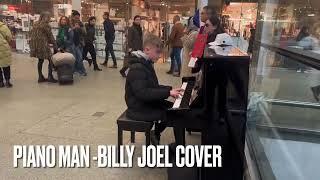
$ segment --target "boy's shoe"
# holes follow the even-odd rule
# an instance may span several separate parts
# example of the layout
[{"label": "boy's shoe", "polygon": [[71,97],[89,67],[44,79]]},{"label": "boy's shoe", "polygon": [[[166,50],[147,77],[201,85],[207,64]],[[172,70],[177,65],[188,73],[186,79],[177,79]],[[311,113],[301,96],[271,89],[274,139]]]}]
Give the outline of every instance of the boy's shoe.
[{"label": "boy's shoe", "polygon": [[11,88],[13,85],[8,81],[7,83],[6,81],[6,86],[7,88]]},{"label": "boy's shoe", "polygon": [[6,87],[4,86],[6,85],[2,82],[0,82],[0,88]]},{"label": "boy's shoe", "polygon": [[42,76],[43,77],[39,77],[38,79],[38,83],[41,83],[49,81],[48,80]]}]

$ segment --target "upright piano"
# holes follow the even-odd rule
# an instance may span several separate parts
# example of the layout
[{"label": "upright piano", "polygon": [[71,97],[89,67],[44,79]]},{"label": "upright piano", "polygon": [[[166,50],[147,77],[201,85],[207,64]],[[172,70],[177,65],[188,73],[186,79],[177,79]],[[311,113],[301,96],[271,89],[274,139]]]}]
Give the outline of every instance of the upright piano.
[{"label": "upright piano", "polygon": [[209,180],[213,179],[234,180],[242,180],[244,169],[244,149],[245,137],[246,117],[248,93],[249,71],[249,65],[250,57],[245,53],[233,46],[219,46],[212,48],[206,47],[202,58],[198,59],[193,68],[194,71],[198,73],[198,78],[192,77],[182,77],[182,88],[185,89],[183,96],[175,101],[173,107],[167,110],[167,119],[173,128],[180,129],[181,134],[174,134],[180,136],[177,144],[185,144],[184,136],[185,130],[189,128],[201,131],[201,145],[221,145],[222,149],[222,168],[196,168],[196,175],[191,175],[187,173],[193,169],[188,168],[184,170],[176,168],[168,170],[168,179],[194,179]]}]

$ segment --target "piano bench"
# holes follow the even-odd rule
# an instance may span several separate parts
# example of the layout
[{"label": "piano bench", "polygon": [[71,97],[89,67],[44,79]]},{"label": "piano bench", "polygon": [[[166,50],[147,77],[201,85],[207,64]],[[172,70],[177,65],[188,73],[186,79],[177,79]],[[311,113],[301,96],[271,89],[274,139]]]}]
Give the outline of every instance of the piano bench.
[{"label": "piano bench", "polygon": [[[123,131],[130,131],[131,133],[131,142],[134,143],[135,141],[135,132],[144,132],[146,137],[146,145],[150,145],[150,136],[151,130],[154,124],[154,122],[138,121],[131,119],[126,116],[126,110],[125,112],[121,114],[121,116],[117,119],[118,133],[118,147],[123,144]],[[119,156],[119,152],[118,150],[118,154]]]}]

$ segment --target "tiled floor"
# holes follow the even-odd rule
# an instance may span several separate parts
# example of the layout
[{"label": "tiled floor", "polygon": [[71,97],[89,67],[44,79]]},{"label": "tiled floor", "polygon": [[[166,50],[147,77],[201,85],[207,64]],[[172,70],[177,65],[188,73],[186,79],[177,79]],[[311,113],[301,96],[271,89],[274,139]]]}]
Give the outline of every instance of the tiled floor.
[{"label": "tiled floor", "polygon": [[[57,168],[33,169],[13,168],[12,152],[14,144],[37,145],[47,144],[60,145],[76,144],[74,145],[86,144],[91,145],[91,149],[95,149],[100,144],[117,144],[116,118],[127,108],[124,101],[124,85],[125,79],[122,78],[116,69],[109,69],[103,68],[103,72],[94,72],[90,69],[87,77],[75,77],[74,85],[68,86],[60,86],[56,84],[37,84],[36,60],[30,58],[26,55],[14,54],[14,62],[12,68],[12,81],[15,86],[11,89],[0,89],[0,180],[23,179],[23,180],[36,179],[74,179],[78,180],[83,179],[150,179],[157,180],[166,179],[166,169],[134,168],[98,168],[94,167],[82,169],[63,169]],[[168,64],[156,64],[158,75],[161,83],[179,86],[181,82],[179,78],[175,78],[165,73],[169,66]],[[162,138],[162,144],[167,144],[173,142],[173,134],[171,129],[167,129]],[[138,150],[134,156],[140,155],[141,151],[140,145],[144,143],[144,135],[138,133],[136,143]],[[197,141],[200,136],[196,134],[191,136],[187,137],[187,141]],[[124,142],[129,143],[129,133],[126,132]]]}]

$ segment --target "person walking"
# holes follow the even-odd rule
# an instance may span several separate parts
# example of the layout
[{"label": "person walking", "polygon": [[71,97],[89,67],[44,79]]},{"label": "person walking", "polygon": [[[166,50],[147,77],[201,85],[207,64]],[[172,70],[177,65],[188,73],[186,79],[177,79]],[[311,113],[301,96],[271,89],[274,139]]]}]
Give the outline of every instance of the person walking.
[{"label": "person walking", "polygon": [[109,16],[109,12],[105,12],[103,16],[104,20],[103,27],[104,25],[105,36],[106,44],[105,51],[106,57],[105,55],[105,60],[101,65],[107,66],[108,64],[109,53],[111,54],[113,62],[113,66],[110,66],[110,68],[117,68],[117,64],[115,55],[113,47],[113,45],[115,38],[115,30],[113,22],[110,20]]},{"label": "person walking", "polygon": [[72,26],[71,36],[73,40],[72,49],[73,54],[76,60],[75,64],[74,71],[75,72],[79,73],[81,76],[87,76],[86,70],[83,63],[83,59],[82,57],[83,53],[84,41],[80,38],[84,37],[85,32],[83,30],[81,27],[80,23],[82,22],[74,20],[76,21],[73,21]]},{"label": "person walking", "polygon": [[76,60],[74,68],[74,72],[80,74],[80,76],[87,76],[86,70],[83,63],[83,48],[85,44],[85,40],[86,32],[85,28],[80,20],[80,14],[78,11],[74,10],[73,10],[71,18],[71,24],[70,39],[74,41],[72,41],[72,47],[71,45],[70,51],[74,56]]},{"label": "person walking", "polygon": [[[131,54],[131,52],[141,50],[142,52],[143,48],[143,34],[141,26],[141,18],[138,14],[134,17],[134,21],[132,25],[128,30],[128,40],[127,38],[128,44],[128,53]],[[124,61],[124,63],[123,67],[120,71],[120,73],[124,78],[126,75],[125,73],[128,68],[128,59],[127,57]]]},{"label": "person walking", "polygon": [[184,27],[182,23],[180,22],[180,18],[178,15],[173,18],[174,27],[173,25],[172,30],[169,39],[169,43],[172,48],[172,51],[170,56],[171,60],[171,65],[170,70],[166,73],[171,74],[172,74],[177,77],[180,77],[181,65],[181,52],[183,45],[181,38],[183,37],[184,33]]},{"label": "person walking", "polygon": [[[10,81],[11,72],[10,67],[12,59],[11,58],[11,49],[9,43],[10,43],[12,39],[12,35],[10,29],[2,22],[0,22],[0,88],[6,87],[11,89],[12,85]],[[6,82],[4,83],[4,78],[5,80]]]},{"label": "person walking", "polygon": [[[38,58],[38,83],[46,82],[57,83],[57,81],[53,76],[52,71],[53,65],[51,60],[52,54],[50,47],[53,46],[54,49],[57,50],[57,47],[56,42],[51,31],[51,28],[49,24],[50,20],[50,13],[48,12],[43,12],[40,16],[40,20],[34,24],[33,28],[30,32],[30,56],[33,57]],[[43,64],[45,59],[49,60],[48,69],[48,79],[47,79],[43,76],[42,69]]]},{"label": "person walking", "polygon": [[90,67],[92,62],[94,66],[94,71],[102,71],[98,66],[96,58],[96,51],[93,43],[94,43],[95,39],[96,41],[95,34],[95,28],[96,18],[94,17],[90,17],[87,24],[85,26],[86,29],[85,44],[83,52],[83,56],[86,57],[88,52],[89,52],[92,58],[92,61],[89,60]]}]

